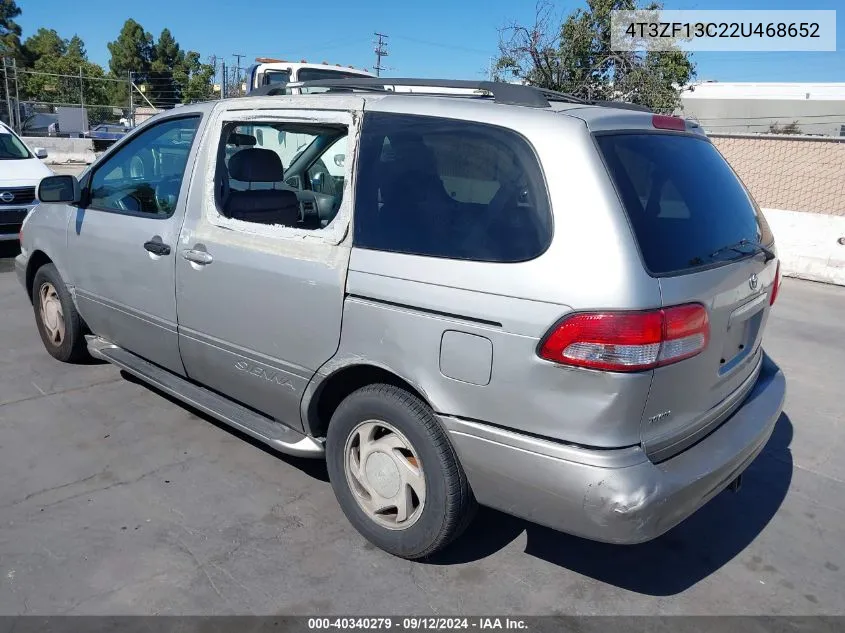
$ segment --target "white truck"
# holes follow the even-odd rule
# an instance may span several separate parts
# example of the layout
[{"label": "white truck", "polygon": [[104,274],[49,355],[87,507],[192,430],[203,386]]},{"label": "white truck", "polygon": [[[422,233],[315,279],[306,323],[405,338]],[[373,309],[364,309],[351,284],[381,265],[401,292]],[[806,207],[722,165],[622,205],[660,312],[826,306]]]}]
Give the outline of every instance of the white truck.
[{"label": "white truck", "polygon": [[[318,63],[309,63],[304,60],[297,62],[291,62],[279,59],[259,57],[254,65],[248,70],[247,81],[247,93],[265,86],[271,85],[328,79],[367,77],[376,76],[365,69],[358,69],[351,66],[331,65],[326,62]],[[293,94],[299,94],[302,90],[294,87]],[[319,91],[319,89],[312,89],[308,91]]]}]

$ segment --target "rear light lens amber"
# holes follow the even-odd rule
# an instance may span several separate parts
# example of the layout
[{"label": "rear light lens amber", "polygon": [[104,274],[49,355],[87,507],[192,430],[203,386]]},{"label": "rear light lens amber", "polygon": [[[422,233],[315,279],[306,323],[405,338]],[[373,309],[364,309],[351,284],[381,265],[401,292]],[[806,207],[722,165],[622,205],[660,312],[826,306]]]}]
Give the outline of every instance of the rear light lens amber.
[{"label": "rear light lens amber", "polygon": [[544,339],[538,352],[541,358],[564,365],[608,371],[625,372],[642,371],[677,362],[696,355],[706,348],[709,338],[709,318],[705,307],[700,304],[687,304],[679,306],[643,312],[592,312],[575,314],[563,320]]},{"label": "rear light lens amber", "polygon": [[774,283],[771,294],[770,299],[770,306],[774,305],[776,298],[777,298],[782,280],[780,266],[780,261],[778,261],[776,271]]}]

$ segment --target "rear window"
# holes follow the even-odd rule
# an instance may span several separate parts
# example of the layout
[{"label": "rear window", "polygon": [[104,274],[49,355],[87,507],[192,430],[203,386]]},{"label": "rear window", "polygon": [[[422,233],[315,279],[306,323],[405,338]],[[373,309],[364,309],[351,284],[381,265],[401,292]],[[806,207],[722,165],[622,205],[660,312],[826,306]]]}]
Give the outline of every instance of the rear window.
[{"label": "rear window", "polygon": [[420,116],[375,113],[364,116],[357,183],[354,236],[355,245],[364,248],[445,258],[492,262],[518,262],[535,258],[548,248],[552,233],[550,207],[540,165],[528,142],[513,131],[480,123]]},{"label": "rear window", "polygon": [[626,133],[597,135],[596,139],[630,220],[647,268],[653,274],[668,274],[728,261],[744,255],[730,249],[713,255],[715,251],[744,239],[769,245],[772,237],[765,220],[742,184],[716,148],[707,140],[683,135]]}]

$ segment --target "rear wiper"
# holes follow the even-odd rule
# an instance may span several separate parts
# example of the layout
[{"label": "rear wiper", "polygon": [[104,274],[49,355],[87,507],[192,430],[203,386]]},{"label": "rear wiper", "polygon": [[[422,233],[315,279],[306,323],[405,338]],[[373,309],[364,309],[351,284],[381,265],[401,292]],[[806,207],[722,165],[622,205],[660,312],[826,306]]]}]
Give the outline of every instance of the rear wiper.
[{"label": "rear wiper", "polygon": [[743,255],[753,254],[750,252],[739,248],[745,246],[749,246],[753,248],[753,253],[757,253],[763,253],[765,258],[765,262],[769,262],[777,257],[773,251],[759,243],[751,241],[747,239],[742,239],[737,242],[720,248],[709,255],[711,259],[724,252],[730,250],[734,251]]}]

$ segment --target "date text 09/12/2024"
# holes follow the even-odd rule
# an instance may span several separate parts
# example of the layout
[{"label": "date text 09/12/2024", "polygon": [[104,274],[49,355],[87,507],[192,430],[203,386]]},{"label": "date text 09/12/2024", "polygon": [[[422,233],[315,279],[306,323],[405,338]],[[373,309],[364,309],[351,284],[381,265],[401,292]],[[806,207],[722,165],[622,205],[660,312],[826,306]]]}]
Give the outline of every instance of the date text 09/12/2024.
[{"label": "date text 09/12/2024", "polygon": [[309,630],[386,630],[393,629],[410,631],[411,630],[527,630],[527,624],[523,619],[506,617],[405,617],[399,618],[381,617],[319,618],[308,618],[307,626]]}]

